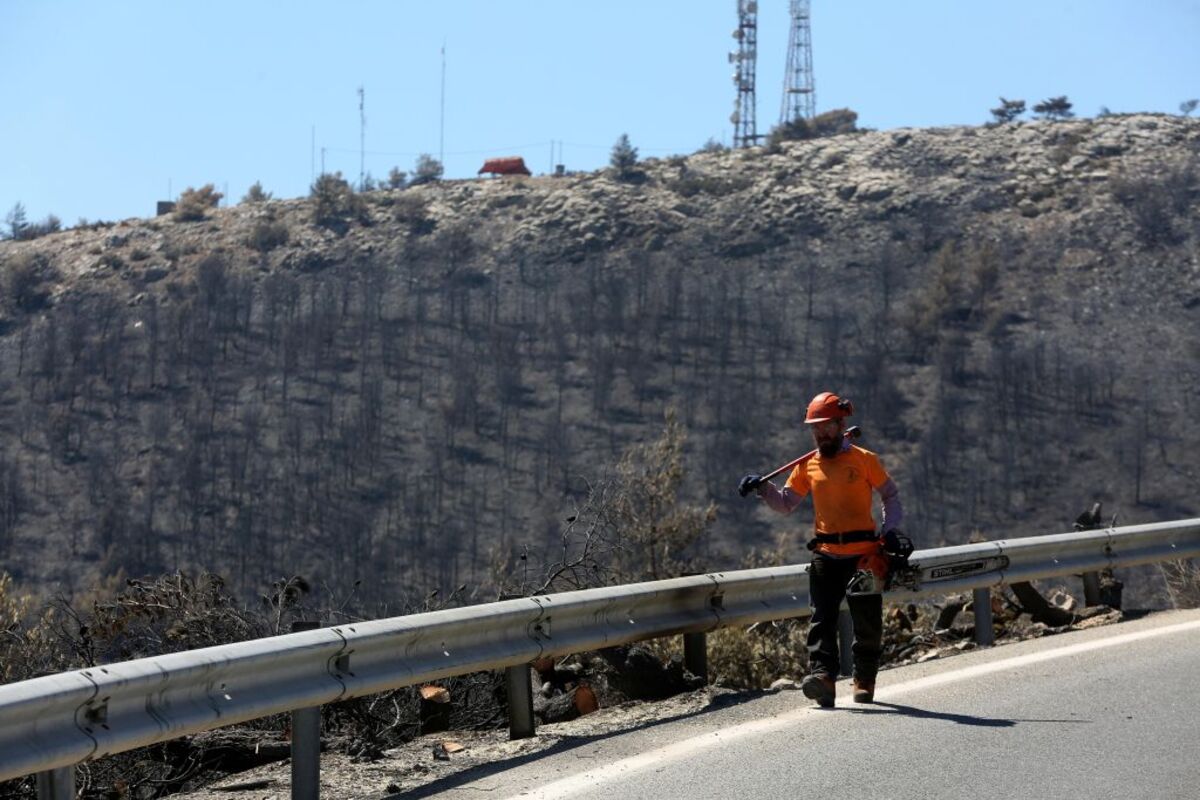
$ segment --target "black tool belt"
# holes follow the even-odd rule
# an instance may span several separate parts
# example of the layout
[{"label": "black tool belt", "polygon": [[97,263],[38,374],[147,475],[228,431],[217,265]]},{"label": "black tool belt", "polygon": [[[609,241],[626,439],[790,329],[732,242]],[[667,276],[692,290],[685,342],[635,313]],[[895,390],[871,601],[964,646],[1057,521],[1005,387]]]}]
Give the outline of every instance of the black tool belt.
[{"label": "black tool belt", "polygon": [[814,551],[819,544],[847,544],[876,541],[879,537],[875,530],[861,530],[836,533],[816,533],[814,537],[806,543],[807,550]]}]

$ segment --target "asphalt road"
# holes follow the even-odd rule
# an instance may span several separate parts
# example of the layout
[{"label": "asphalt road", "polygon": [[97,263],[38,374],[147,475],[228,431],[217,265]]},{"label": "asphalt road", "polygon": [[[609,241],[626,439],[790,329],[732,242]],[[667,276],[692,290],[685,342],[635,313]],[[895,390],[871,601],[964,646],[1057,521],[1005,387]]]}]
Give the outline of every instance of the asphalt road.
[{"label": "asphalt road", "polygon": [[881,673],[875,704],[853,704],[847,682],[840,682],[837,709],[819,710],[798,692],[785,692],[579,744],[514,767],[483,775],[437,795],[448,798],[654,798],[918,798],[1200,798],[1200,611],[1157,614],[1130,622],[979,651]]}]

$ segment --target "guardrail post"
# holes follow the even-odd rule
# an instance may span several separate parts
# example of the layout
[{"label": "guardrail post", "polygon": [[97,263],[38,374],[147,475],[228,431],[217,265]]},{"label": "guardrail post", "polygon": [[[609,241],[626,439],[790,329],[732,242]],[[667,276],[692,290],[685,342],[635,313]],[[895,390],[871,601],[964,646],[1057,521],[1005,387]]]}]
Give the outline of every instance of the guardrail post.
[{"label": "guardrail post", "polygon": [[506,668],[506,685],[509,710],[510,736],[512,740],[533,737],[537,731],[533,711],[531,669],[529,664],[523,663]]},{"label": "guardrail post", "polygon": [[688,672],[703,679],[707,684],[708,678],[706,632],[701,632],[683,634],[684,665]]},{"label": "guardrail post", "polygon": [[[531,673],[531,664],[523,663],[505,668],[505,680],[509,714],[510,740],[529,738],[536,735],[536,722],[533,711],[533,695]],[[501,594],[498,600],[502,601],[523,598],[522,594]]]},{"label": "guardrail post", "polygon": [[[692,674],[703,679],[706,684],[708,680],[707,657],[707,644],[705,632],[683,634],[683,656],[685,669]],[[719,609],[723,598],[715,594],[710,600],[710,605]],[[693,577],[706,574],[702,572],[684,572],[682,577]]]},{"label": "guardrail post", "polygon": [[[291,797],[295,800],[319,800],[320,787],[321,706],[315,706],[291,711]],[[316,621],[297,621],[292,623],[292,632],[314,630],[320,628],[320,623]]]},{"label": "guardrail post", "polygon": [[37,800],[75,800],[76,795],[75,782],[75,770],[73,766],[69,766],[43,772],[36,774]]},{"label": "guardrail post", "polygon": [[853,671],[854,660],[852,648],[854,637],[853,621],[847,604],[843,603],[839,612],[838,624],[840,663],[840,671],[843,676],[850,676]]},{"label": "guardrail post", "polygon": [[1099,596],[1100,603],[1114,609],[1120,610],[1122,606],[1122,593],[1124,584],[1114,576],[1112,570],[1106,570],[1101,576]]},{"label": "guardrail post", "polygon": [[972,606],[975,622],[975,641],[977,645],[984,647],[994,645],[993,619],[990,587],[974,588]]},{"label": "guardrail post", "polygon": [[1082,576],[1084,591],[1084,598],[1085,606],[1089,607],[1094,606],[1101,605],[1101,590],[1100,577],[1098,572],[1084,572]]}]

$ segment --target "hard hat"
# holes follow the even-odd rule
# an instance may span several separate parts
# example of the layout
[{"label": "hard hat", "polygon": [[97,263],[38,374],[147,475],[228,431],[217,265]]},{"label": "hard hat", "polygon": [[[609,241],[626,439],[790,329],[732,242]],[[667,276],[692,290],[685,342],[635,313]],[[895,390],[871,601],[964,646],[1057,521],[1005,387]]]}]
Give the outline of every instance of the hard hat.
[{"label": "hard hat", "polygon": [[814,397],[808,406],[804,423],[815,423],[848,417],[852,415],[854,411],[852,402],[847,399],[840,398],[832,392],[822,392]]}]

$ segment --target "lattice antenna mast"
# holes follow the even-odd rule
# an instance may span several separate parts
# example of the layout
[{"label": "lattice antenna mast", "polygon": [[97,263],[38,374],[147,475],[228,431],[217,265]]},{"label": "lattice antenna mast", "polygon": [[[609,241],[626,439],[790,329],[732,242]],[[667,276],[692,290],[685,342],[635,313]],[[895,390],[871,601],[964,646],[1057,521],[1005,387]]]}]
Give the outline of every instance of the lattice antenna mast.
[{"label": "lattice antenna mast", "polygon": [[738,0],[738,26],[732,34],[738,45],[738,49],[728,55],[730,62],[735,65],[733,80],[737,88],[737,98],[734,113],[729,117],[735,128],[733,143],[735,148],[755,146],[759,138],[756,128],[756,96],[755,92],[757,41],[757,0]]},{"label": "lattice antenna mast", "polygon": [[812,59],[810,0],[790,0],[791,21],[784,89],[781,107],[780,123],[784,124],[799,119],[812,119],[815,115],[815,86]]}]

